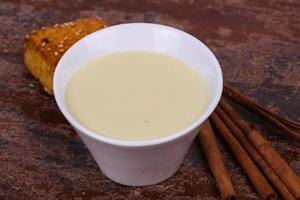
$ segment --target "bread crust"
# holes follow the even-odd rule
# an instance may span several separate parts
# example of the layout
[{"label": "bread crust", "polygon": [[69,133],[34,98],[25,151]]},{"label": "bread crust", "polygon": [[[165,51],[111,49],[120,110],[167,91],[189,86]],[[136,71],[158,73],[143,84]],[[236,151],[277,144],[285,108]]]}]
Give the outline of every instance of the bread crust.
[{"label": "bread crust", "polygon": [[89,18],[80,19],[75,21],[69,22],[62,24],[57,24],[51,27],[44,27],[39,30],[33,30],[30,34],[26,35],[24,45],[24,62],[29,71],[33,74],[34,77],[38,79],[44,88],[47,93],[53,95],[53,75],[57,64],[60,59],[65,52],[76,42],[85,36],[91,33],[106,27],[108,26],[106,22],[100,18],[96,17],[87,17]]}]

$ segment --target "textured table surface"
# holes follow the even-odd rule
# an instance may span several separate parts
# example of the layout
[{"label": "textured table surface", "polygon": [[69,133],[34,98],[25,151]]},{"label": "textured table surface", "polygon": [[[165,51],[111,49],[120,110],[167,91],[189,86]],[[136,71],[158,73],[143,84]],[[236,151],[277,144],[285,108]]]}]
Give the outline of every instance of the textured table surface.
[{"label": "textured table surface", "polygon": [[[97,15],[102,17],[111,24],[130,22],[150,22],[170,25],[191,33],[209,46],[216,55],[222,67],[225,82],[247,94],[262,104],[285,117],[300,121],[300,1],[294,0],[287,1],[259,0],[252,1],[236,0],[223,1],[215,0],[198,1],[194,0],[132,0],[128,1],[118,0],[93,1],[89,0],[59,1],[29,1],[1,0],[0,7],[0,173],[0,199],[20,200],[25,199],[152,199],[218,199],[219,195],[214,178],[210,173],[198,143],[194,142],[178,172],[168,180],[157,185],[145,187],[128,187],[117,184],[106,178],[99,169],[86,148],[59,111],[53,98],[45,93],[37,82],[25,68],[23,61],[23,39],[26,33],[34,29],[83,17]],[[240,113],[256,125],[295,171],[300,176],[300,145],[295,144],[282,133],[239,107]],[[258,199],[256,193],[226,146],[220,141],[226,165],[232,177],[235,189],[241,199]]]}]

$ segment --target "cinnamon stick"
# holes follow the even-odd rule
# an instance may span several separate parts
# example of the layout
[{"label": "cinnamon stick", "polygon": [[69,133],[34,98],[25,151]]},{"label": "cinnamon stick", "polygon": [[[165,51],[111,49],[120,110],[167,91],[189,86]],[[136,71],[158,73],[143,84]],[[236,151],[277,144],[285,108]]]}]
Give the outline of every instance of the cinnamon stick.
[{"label": "cinnamon stick", "polygon": [[220,116],[223,121],[243,146],[249,154],[253,160],[260,168],[264,174],[278,191],[282,196],[284,199],[289,200],[295,200],[295,198],[291,193],[286,186],[277,175],[274,171],[269,165],[255,148],[248,140],[246,136],[244,134],[238,127],[230,118],[219,105],[215,110],[216,113]]},{"label": "cinnamon stick", "polygon": [[233,89],[228,86],[224,85],[224,89],[223,91],[228,97],[234,101],[235,101],[247,108],[253,111],[254,112],[258,112],[256,113],[263,111],[282,122],[297,129],[300,129],[300,123],[297,122],[289,119],[284,118],[267,109],[259,104],[253,100],[252,100],[237,90]]},{"label": "cinnamon stick", "polygon": [[228,97],[237,103],[243,106],[253,112],[257,114],[274,126],[275,126],[284,131],[291,137],[300,143],[300,123],[298,123],[294,121],[286,119],[277,115],[271,111],[265,108],[254,101],[250,99],[238,91],[234,90],[227,86],[224,86],[223,93]]},{"label": "cinnamon stick", "polygon": [[296,199],[300,199],[300,180],[299,178],[288,165],[286,162],[273,148],[257,131],[253,130],[248,135],[249,140],[250,140],[258,151],[262,154],[265,159],[269,164],[285,183],[289,189],[294,195]]},{"label": "cinnamon stick", "polygon": [[203,150],[210,169],[212,173],[216,179],[217,185],[219,189],[221,196],[222,199],[227,200],[231,200],[235,199],[235,192],[233,188],[233,186],[226,169],[223,161],[221,157],[221,154],[214,136],[214,134],[210,123],[207,119],[203,124],[201,129],[197,137],[200,143]]},{"label": "cinnamon stick", "polygon": [[264,199],[274,199],[276,198],[276,194],[268,182],[256,166],[247,153],[240,144],[237,139],[233,136],[231,132],[216,113],[211,114],[211,118],[215,125],[219,131],[219,132],[227,143],[235,157],[250,180],[261,198]]},{"label": "cinnamon stick", "polygon": [[265,160],[274,171],[277,175],[287,187],[292,194],[297,198],[295,199],[300,199],[300,183],[299,178],[288,165],[266,140],[261,136],[259,132],[255,131],[252,131],[248,124],[244,120],[239,119],[238,115],[230,105],[223,99],[221,99],[220,104],[221,106],[231,119],[244,133],[252,144],[263,157]]}]

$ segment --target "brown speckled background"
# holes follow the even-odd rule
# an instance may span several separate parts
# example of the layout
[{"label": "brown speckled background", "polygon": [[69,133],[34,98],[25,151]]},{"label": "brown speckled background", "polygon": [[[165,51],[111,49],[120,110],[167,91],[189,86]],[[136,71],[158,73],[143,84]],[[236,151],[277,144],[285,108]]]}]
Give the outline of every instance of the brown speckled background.
[{"label": "brown speckled background", "polygon": [[[152,22],[170,25],[186,31],[197,37],[209,46],[216,55],[222,67],[225,82],[242,91],[267,107],[286,117],[300,121],[300,0],[279,1],[269,0],[230,0],[226,1],[212,0],[199,1],[193,0],[87,0],[62,1],[58,0],[48,1],[44,0],[30,1],[1,0],[0,7],[0,199],[16,200],[29,199],[72,199],[76,200],[93,199],[112,199],[116,200],[129,199],[137,200],[144,199],[203,199],[210,200],[220,198],[214,179],[210,173],[197,141],[192,145],[179,171],[167,181],[157,185],[145,187],[128,187],[117,184],[106,178],[99,170],[86,148],[59,111],[53,98],[45,93],[37,82],[24,67],[23,60],[23,39],[26,33],[34,29],[87,16],[99,15],[112,24],[131,22]],[[300,145],[294,143],[283,134],[239,107],[244,117],[255,123],[294,170],[300,176]],[[227,146],[222,144],[222,150],[236,190],[241,199],[258,199],[253,188],[229,152]]]}]

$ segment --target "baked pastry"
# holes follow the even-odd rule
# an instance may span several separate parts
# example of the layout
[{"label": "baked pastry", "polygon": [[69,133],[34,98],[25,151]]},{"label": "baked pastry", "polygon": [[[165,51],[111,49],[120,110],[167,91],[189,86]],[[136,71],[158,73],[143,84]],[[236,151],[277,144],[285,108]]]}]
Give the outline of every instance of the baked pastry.
[{"label": "baked pastry", "polygon": [[30,34],[26,35],[24,47],[24,61],[26,66],[33,75],[34,77],[38,79],[44,88],[46,92],[52,95],[53,93],[53,75],[57,64],[60,59],[65,52],[76,42],[85,36],[100,29],[107,27],[107,23],[100,18],[96,17],[91,17],[61,24],[57,24],[51,27],[44,27],[39,30],[32,31]]}]

